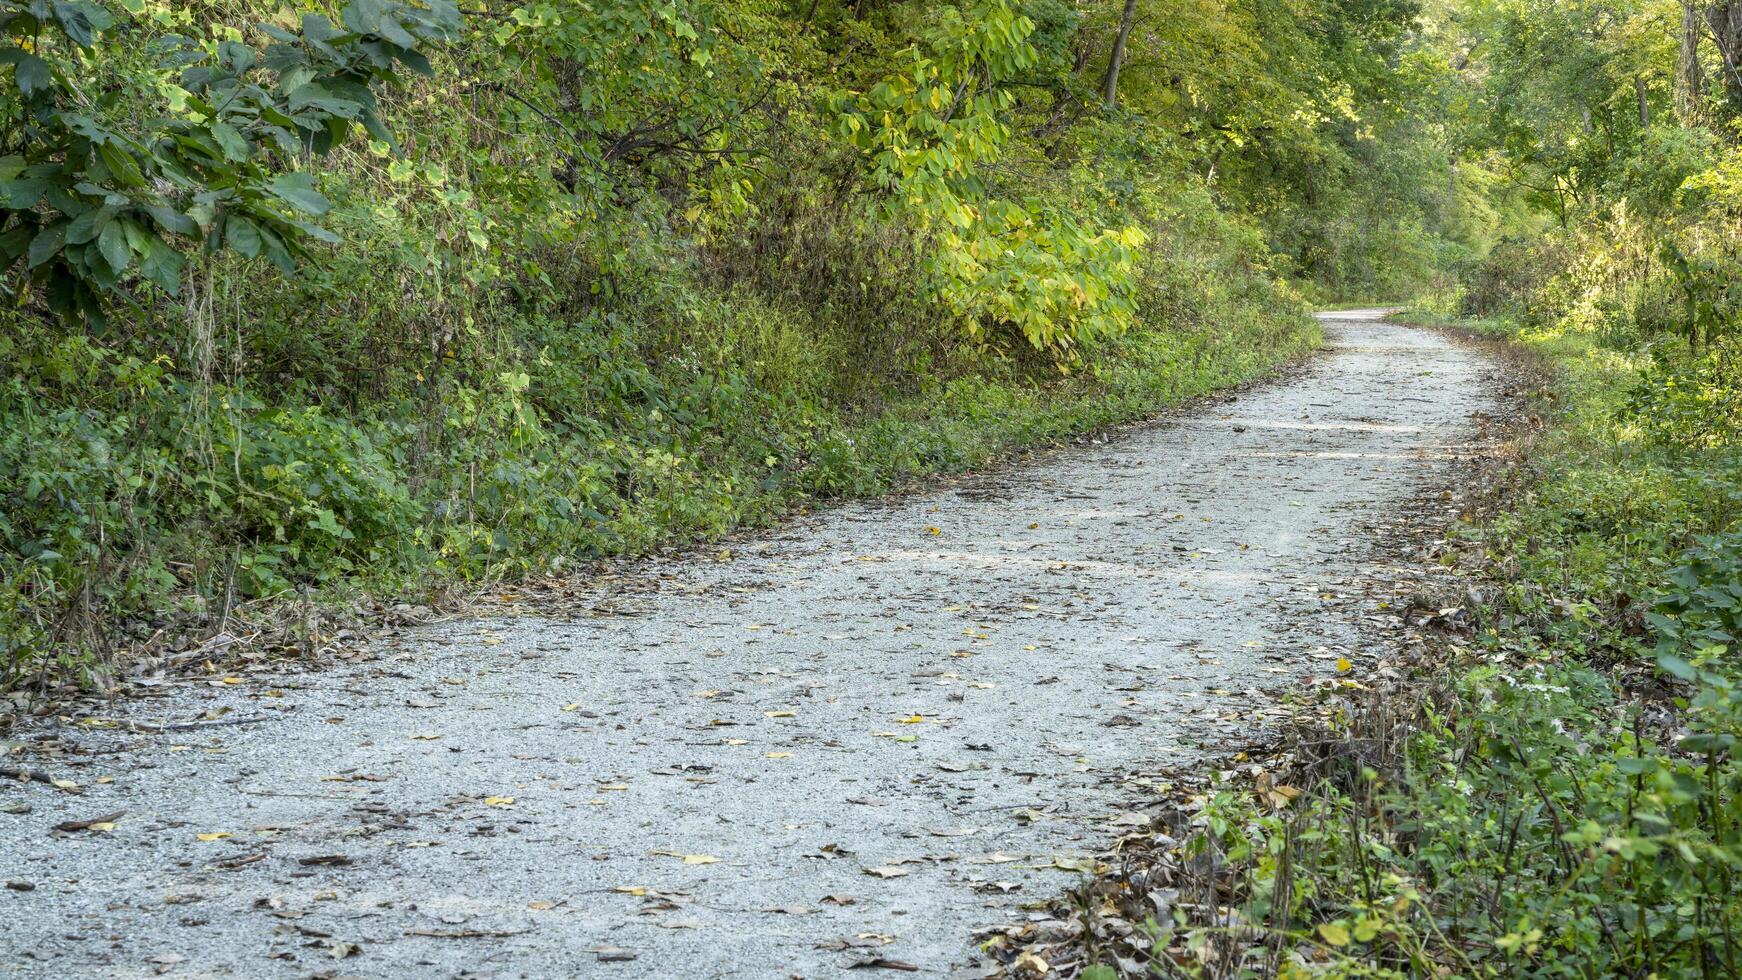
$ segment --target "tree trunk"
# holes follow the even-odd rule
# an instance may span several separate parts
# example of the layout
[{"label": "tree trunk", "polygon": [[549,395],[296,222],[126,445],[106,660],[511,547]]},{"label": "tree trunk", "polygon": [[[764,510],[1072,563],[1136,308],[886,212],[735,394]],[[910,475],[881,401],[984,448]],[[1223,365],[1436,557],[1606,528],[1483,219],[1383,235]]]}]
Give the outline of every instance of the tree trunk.
[{"label": "tree trunk", "polygon": [[1675,90],[1677,114],[1684,125],[1696,125],[1700,122],[1705,86],[1702,66],[1699,57],[1699,44],[1704,30],[1696,0],[1682,0],[1682,14]]},{"label": "tree trunk", "polygon": [[1742,116],[1742,0],[1719,0],[1707,8],[1706,19],[1721,57],[1722,86],[1725,96],[1727,115],[1733,117]]},{"label": "tree trunk", "polygon": [[1642,129],[1650,128],[1650,115],[1648,106],[1646,85],[1643,77],[1637,75],[1633,78],[1639,122]]},{"label": "tree trunk", "polygon": [[[1132,28],[1137,0],[1125,0],[1120,23],[1102,85],[1104,103],[1109,109],[1117,105],[1117,83],[1130,32]],[[1742,0],[1735,0],[1741,5]]]}]

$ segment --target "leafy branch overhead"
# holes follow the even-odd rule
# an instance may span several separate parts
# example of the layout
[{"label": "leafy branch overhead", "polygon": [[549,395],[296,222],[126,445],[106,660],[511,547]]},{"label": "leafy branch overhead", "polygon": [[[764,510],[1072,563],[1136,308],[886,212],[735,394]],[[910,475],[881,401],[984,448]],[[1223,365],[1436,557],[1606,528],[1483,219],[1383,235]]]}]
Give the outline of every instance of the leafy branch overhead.
[{"label": "leafy branch overhead", "polygon": [[[9,65],[21,99],[7,109],[0,167],[0,257],[6,289],[16,297],[37,289],[53,312],[102,324],[107,296],[126,296],[128,284],[139,277],[174,295],[191,251],[231,250],[247,260],[262,256],[289,275],[315,242],[336,243],[336,236],[316,223],[331,207],[305,166],[360,129],[377,141],[393,142],[378,109],[376,89],[394,83],[405,69],[427,75],[432,69],[422,49],[457,35],[462,19],[453,1],[354,0],[333,20],[315,12],[294,25],[258,24],[259,46],[236,37],[204,40],[153,30],[144,3],[130,0],[120,12],[100,3],[0,0],[0,64]],[[150,38],[141,52],[130,51],[140,38]]]}]

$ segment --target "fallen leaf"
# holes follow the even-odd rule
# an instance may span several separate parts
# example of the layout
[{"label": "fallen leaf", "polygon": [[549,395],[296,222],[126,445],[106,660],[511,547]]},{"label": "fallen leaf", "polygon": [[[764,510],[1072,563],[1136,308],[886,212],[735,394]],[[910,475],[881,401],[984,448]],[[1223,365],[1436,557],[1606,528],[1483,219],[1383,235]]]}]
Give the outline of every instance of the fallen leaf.
[{"label": "fallen leaf", "polygon": [[515,797],[497,796],[486,797],[484,801],[486,805],[503,807],[515,805]]},{"label": "fallen leaf", "polygon": [[796,717],[796,712],[791,710],[777,710],[775,711],[767,711],[763,712],[766,718],[787,718]]},{"label": "fallen leaf", "polygon": [[649,854],[655,856],[664,856],[681,858],[685,865],[699,865],[716,863],[720,860],[713,856],[697,854],[687,854],[680,852],[665,850],[651,850]]},{"label": "fallen leaf", "polygon": [[233,837],[233,834],[229,832],[211,832],[207,833],[196,833],[197,839],[203,842],[212,842]]},{"label": "fallen leaf", "polygon": [[63,832],[76,832],[89,829],[104,830],[114,830],[115,822],[124,815],[125,811],[116,811],[112,813],[84,820],[69,820],[56,824],[52,829]]},{"label": "fallen leaf", "polygon": [[905,972],[919,972],[919,966],[905,961],[881,957],[873,957],[873,958],[851,964],[848,969],[887,969]]},{"label": "fallen leaf", "polygon": [[925,722],[926,718],[920,714],[915,714],[909,717],[901,719],[899,723],[904,724],[920,724]]},{"label": "fallen leaf", "polygon": [[793,753],[789,752],[769,752],[764,754],[766,758],[775,759],[785,759],[793,757]]},{"label": "fallen leaf", "polygon": [[890,866],[883,866],[881,867],[869,868],[863,869],[864,873],[870,875],[886,879],[905,876],[910,873],[902,868]]}]

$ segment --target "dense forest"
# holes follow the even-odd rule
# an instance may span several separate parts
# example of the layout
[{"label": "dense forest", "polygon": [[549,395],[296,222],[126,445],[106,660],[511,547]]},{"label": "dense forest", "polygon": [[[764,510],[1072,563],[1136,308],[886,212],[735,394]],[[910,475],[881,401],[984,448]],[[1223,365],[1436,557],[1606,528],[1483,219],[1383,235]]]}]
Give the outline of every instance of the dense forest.
[{"label": "dense forest", "polygon": [[1485,114],[1414,8],[1404,3],[1186,5],[758,2],[340,5],[7,3],[12,91],[5,132],[7,327],[4,333],[4,654],[13,674],[82,670],[84,657],[149,639],[164,616],[216,623],[248,600],[512,576],[758,521],[806,498],[875,491],[1012,446],[1142,412],[1268,366],[1311,342],[1300,311],[1310,299],[1398,297],[1435,287],[1518,222],[1541,223],[1483,164],[1461,165],[1443,111]]},{"label": "dense forest", "polygon": [[1468,662],[1444,669],[1406,726],[1352,694],[1337,737],[1390,745],[1280,814],[1230,790],[1215,806],[1213,841],[1246,876],[1231,901],[1317,949],[1316,957],[1222,928],[1175,956],[1190,921],[1150,923],[1145,967],[1159,977],[1232,963],[1353,975],[1736,976],[1742,959],[1742,769],[1732,759],[1742,715],[1730,653],[1742,613],[1742,3],[1737,0],[496,0],[0,1],[0,686],[35,693],[109,688],[135,658],[276,622],[314,647],[357,610],[573,571],[591,560],[715,538],[828,498],[875,494],[1137,418],[1271,371],[1319,345],[1313,308],[1379,303],[1504,339],[1553,378],[1537,409],[1548,423],[1508,505],[1467,528],[1454,555],[1489,580]]}]

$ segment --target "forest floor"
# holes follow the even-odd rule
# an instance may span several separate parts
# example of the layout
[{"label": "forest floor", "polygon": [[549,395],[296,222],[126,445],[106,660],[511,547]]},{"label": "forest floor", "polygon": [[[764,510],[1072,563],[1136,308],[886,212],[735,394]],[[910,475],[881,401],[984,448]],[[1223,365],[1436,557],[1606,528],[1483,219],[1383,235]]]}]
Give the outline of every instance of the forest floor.
[{"label": "forest floor", "polygon": [[121,704],[111,720],[15,731],[51,783],[0,781],[0,972],[10,976],[824,977],[855,967],[977,977],[975,930],[1035,918],[1138,813],[1154,773],[1254,745],[1282,710],[1269,694],[1309,678],[1374,670],[1385,649],[1366,581],[1384,573],[1384,538],[1398,509],[1440,497],[1462,458],[1482,451],[1477,422],[1497,407],[1500,367],[1472,348],[1359,311],[1326,315],[1327,348],[1285,379],[1200,403],[1181,414],[940,490],[832,508],[714,550],[633,565],[531,615],[441,623],[374,643],[362,659],[325,671],[209,678]]}]

